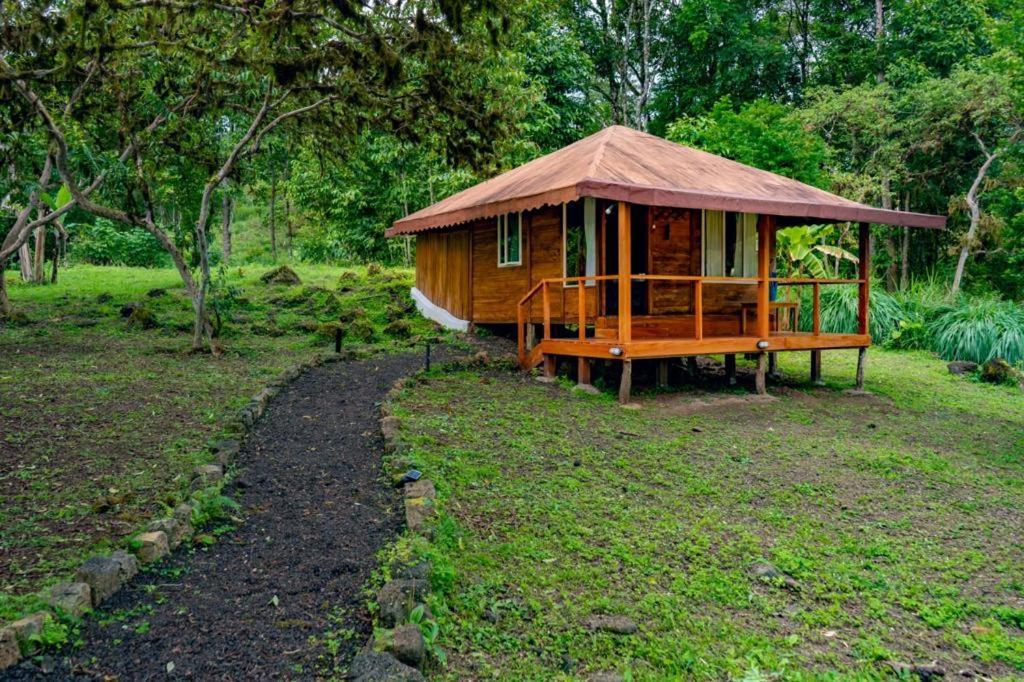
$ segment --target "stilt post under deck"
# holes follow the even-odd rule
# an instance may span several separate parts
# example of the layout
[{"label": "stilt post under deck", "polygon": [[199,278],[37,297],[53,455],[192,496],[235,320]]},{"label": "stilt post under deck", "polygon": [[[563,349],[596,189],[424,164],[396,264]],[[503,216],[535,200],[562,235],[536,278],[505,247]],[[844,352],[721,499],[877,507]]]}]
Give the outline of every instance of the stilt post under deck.
[{"label": "stilt post under deck", "polygon": [[725,368],[725,377],[727,386],[735,386],[737,382],[736,375],[736,354],[726,354],[724,366]]},{"label": "stilt post under deck", "polygon": [[767,353],[762,351],[758,353],[758,362],[755,377],[755,390],[758,395],[767,395],[766,384]]},{"label": "stilt post under deck", "polygon": [[577,383],[581,385],[591,385],[591,366],[589,358],[581,357],[578,360],[578,370]]},{"label": "stilt post under deck", "polygon": [[810,353],[810,379],[813,385],[820,386],[825,385],[822,379],[821,366],[821,360],[822,358],[820,350],[812,350]]},{"label": "stilt post under deck", "polygon": [[862,347],[858,349],[858,358],[856,374],[856,391],[864,391],[864,376],[866,364],[867,347]]},{"label": "stilt post under deck", "polygon": [[617,222],[618,232],[618,340],[620,344],[627,344],[631,342],[632,323],[631,306],[631,207],[630,203],[619,201],[618,206],[618,218]]},{"label": "stilt post under deck", "polygon": [[627,359],[622,362],[622,372],[619,390],[619,400],[620,404],[625,404],[630,403],[632,378],[632,360]]},{"label": "stilt post under deck", "polygon": [[545,377],[550,378],[554,378],[556,375],[557,365],[555,355],[544,354],[543,359],[543,372]]},{"label": "stilt post under deck", "polygon": [[657,386],[660,388],[667,388],[669,381],[669,361],[664,359],[658,361],[657,370]]}]

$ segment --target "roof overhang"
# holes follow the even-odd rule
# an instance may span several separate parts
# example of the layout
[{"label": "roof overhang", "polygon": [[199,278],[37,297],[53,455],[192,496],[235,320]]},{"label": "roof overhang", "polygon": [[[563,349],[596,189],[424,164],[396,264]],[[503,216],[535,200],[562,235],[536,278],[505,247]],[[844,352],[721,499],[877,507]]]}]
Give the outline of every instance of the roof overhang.
[{"label": "roof overhang", "polygon": [[508,212],[530,210],[574,200],[584,196],[653,206],[732,211],[774,215],[785,219],[784,223],[790,225],[818,222],[862,222],[910,227],[941,229],[947,224],[944,216],[880,209],[854,203],[805,202],[621,183],[585,178],[578,183],[532,195],[506,199],[453,210],[433,213],[426,209],[395,222],[385,233],[390,237],[454,226],[474,220],[497,216]]}]

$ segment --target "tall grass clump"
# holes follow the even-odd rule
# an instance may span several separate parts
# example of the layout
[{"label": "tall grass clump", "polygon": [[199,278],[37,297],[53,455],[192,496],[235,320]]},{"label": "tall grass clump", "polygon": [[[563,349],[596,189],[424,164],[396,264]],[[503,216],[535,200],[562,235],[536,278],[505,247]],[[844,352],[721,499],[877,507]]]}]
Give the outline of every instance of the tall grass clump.
[{"label": "tall grass clump", "polygon": [[984,298],[964,302],[938,316],[929,326],[933,339],[933,350],[946,360],[967,360],[981,363],[996,358],[1001,358],[1013,365],[1024,363],[1024,308],[1019,303],[991,298]]}]

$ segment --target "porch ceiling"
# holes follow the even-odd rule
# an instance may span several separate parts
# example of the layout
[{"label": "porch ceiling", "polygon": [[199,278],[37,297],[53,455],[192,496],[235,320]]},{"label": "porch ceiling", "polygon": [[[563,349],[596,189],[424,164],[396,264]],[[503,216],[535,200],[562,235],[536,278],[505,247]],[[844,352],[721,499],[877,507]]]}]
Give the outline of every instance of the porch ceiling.
[{"label": "porch ceiling", "polygon": [[880,209],[861,204],[803,183],[621,126],[611,127],[456,194],[395,222],[386,234],[394,236],[450,226],[511,211],[529,210],[586,196],[658,206],[751,212],[779,216],[781,225],[811,222],[855,221],[916,227],[943,228],[946,220],[943,216]]}]

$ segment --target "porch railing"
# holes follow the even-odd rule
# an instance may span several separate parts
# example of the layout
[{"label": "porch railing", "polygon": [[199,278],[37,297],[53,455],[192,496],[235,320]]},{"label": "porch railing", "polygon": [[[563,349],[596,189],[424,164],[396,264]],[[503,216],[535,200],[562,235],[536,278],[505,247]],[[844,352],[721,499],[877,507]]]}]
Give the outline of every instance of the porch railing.
[{"label": "porch railing", "polygon": [[[532,304],[535,297],[540,293],[542,306],[542,323],[543,335],[538,341],[552,339],[551,289],[553,285],[559,285],[563,288],[562,323],[566,324],[569,305],[566,285],[576,284],[576,312],[577,336],[580,341],[586,341],[588,319],[600,316],[598,309],[592,317],[587,312],[586,292],[590,283],[594,283],[596,292],[602,283],[619,280],[619,275],[601,275],[543,279],[527,292],[517,304],[517,323],[518,351],[521,362],[526,358],[526,324],[532,324]],[[704,336],[704,286],[725,284],[732,285],[761,285],[762,279],[755,277],[742,278],[680,275],[658,275],[637,274],[629,276],[632,282],[674,282],[692,284],[691,297],[694,322],[694,340],[702,340]],[[861,289],[861,298],[866,299],[867,282],[863,279],[838,279],[788,278],[771,277],[766,282],[784,286],[812,286],[812,336],[821,335],[821,286],[826,285],[858,284]],[[859,333],[866,333],[866,304],[861,300],[861,320]],[[598,292],[595,297],[600,301],[601,297]],[[758,309],[758,315],[767,313]]]}]

